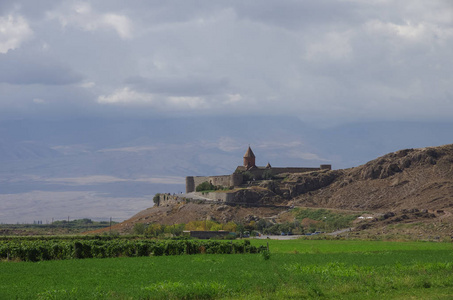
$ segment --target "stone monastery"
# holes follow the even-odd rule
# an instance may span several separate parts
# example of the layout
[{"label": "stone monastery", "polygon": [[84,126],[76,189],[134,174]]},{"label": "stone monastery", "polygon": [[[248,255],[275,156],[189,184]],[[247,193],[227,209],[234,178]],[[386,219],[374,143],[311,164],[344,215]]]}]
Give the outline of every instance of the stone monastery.
[{"label": "stone monastery", "polygon": [[221,186],[226,188],[237,187],[243,184],[246,179],[252,177],[253,180],[261,180],[267,174],[272,176],[283,173],[299,173],[323,170],[331,170],[331,165],[322,165],[318,168],[296,167],[272,167],[269,163],[264,167],[256,166],[255,161],[255,155],[249,146],[243,158],[243,165],[237,167],[234,173],[230,175],[210,176],[190,176],[186,177],[186,193],[194,192],[197,186],[204,182],[209,182],[215,186]]}]

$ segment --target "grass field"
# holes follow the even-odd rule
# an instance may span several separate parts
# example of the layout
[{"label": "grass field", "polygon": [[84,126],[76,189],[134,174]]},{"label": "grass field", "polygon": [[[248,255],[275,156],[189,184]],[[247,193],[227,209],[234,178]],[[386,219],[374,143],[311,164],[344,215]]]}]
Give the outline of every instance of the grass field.
[{"label": "grass field", "polygon": [[215,299],[219,298],[234,299],[293,299],[310,298],[347,299],[453,299],[453,244],[444,243],[410,242],[298,240],[282,241],[270,240],[254,240],[251,244],[260,245],[269,242],[271,257],[266,261],[261,254],[195,255],[102,259],[31,262],[0,262],[0,299]]}]

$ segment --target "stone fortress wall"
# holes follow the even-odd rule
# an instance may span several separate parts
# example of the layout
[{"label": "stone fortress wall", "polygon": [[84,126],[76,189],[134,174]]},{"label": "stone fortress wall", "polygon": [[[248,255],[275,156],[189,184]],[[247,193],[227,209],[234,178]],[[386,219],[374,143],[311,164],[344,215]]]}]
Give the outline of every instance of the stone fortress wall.
[{"label": "stone fortress wall", "polygon": [[163,205],[184,203],[188,201],[205,201],[210,200],[208,201],[225,202],[233,202],[235,194],[234,192],[228,192],[216,191],[214,192],[191,192],[191,196],[185,195],[173,194],[159,194],[160,205],[165,206]]},{"label": "stone fortress wall", "polygon": [[246,172],[246,171],[252,174],[256,180],[258,180],[262,179],[262,178],[265,173],[269,173],[272,175],[276,175],[284,173],[300,173],[317,171],[322,170],[329,170],[331,169],[331,165],[321,165],[319,168],[315,167],[275,167],[265,168],[261,167],[248,170],[247,171],[245,167],[239,166],[236,170],[236,172]]},{"label": "stone fortress wall", "polygon": [[197,186],[204,182],[209,182],[215,186],[232,187],[241,185],[243,181],[243,174],[232,174],[230,175],[208,176],[190,176],[186,177],[186,193],[194,192]]},{"label": "stone fortress wall", "polygon": [[284,173],[300,173],[317,171],[322,170],[331,170],[331,164],[321,164],[319,168],[311,167],[271,167],[269,163],[267,167],[257,167],[255,164],[255,156],[250,147],[249,147],[244,157],[244,166],[238,166],[235,172],[231,175],[209,176],[190,176],[186,177],[186,193],[195,192],[197,186],[204,182],[209,182],[215,186],[221,186],[226,188],[237,187],[244,183],[244,173],[247,172],[253,176],[253,179],[258,180],[262,179],[265,173],[269,173],[273,176]]}]

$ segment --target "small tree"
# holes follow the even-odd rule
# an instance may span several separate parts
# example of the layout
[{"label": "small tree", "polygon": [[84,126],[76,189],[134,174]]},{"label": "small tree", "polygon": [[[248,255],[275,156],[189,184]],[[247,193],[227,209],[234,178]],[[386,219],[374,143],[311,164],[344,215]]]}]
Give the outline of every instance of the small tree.
[{"label": "small tree", "polygon": [[267,170],[263,173],[262,178],[265,180],[270,180],[274,179],[274,176],[270,170]]},{"label": "small tree", "polygon": [[182,235],[185,227],[185,224],[181,223],[182,224],[177,224],[170,226],[169,227],[169,232],[174,235],[177,236],[178,236]]},{"label": "small tree", "polygon": [[245,231],[245,227],[241,224],[239,224],[241,223],[237,224],[237,229],[236,227],[237,232],[241,234]]},{"label": "small tree", "polygon": [[146,229],[145,232],[146,235],[149,236],[157,237],[160,233],[163,233],[163,229],[161,225],[160,224],[152,223],[153,224],[149,224]]},{"label": "small tree", "polygon": [[154,195],[153,200],[154,204],[157,206],[161,205],[160,204],[160,194],[158,193]]},{"label": "small tree", "polygon": [[237,224],[235,222],[231,221],[223,225],[223,230],[229,231],[232,232],[236,232],[237,230]]},{"label": "small tree", "polygon": [[216,188],[212,183],[205,181],[196,187],[196,192],[200,192],[212,190],[215,190]]},{"label": "small tree", "polygon": [[143,223],[135,223],[133,228],[134,234],[141,235],[143,235],[145,232],[145,224]]},{"label": "small tree", "polygon": [[264,230],[265,228],[269,226],[268,222],[265,221],[267,220],[261,219],[256,223],[256,229],[260,231]]},{"label": "small tree", "polygon": [[254,177],[254,175],[250,172],[248,171],[246,171],[242,173],[243,175],[243,180],[246,181],[252,181]]}]

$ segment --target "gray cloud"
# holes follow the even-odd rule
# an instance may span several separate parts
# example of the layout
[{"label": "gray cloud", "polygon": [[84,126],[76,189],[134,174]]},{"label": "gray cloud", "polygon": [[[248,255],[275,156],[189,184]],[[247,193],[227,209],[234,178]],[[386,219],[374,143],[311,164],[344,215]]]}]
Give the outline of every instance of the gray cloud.
[{"label": "gray cloud", "polygon": [[201,78],[192,77],[174,78],[170,77],[164,78],[146,78],[138,76],[125,79],[125,83],[130,85],[139,90],[152,93],[182,96],[197,96],[214,95],[229,91],[228,79],[223,78],[219,79],[199,77]]},{"label": "gray cloud", "polygon": [[50,58],[37,55],[32,57],[23,56],[13,51],[0,57],[0,68],[2,71],[0,74],[0,82],[19,85],[39,84],[46,85],[64,85],[78,83],[83,79],[83,76],[64,64],[54,61]]},{"label": "gray cloud", "polygon": [[[291,115],[313,122],[342,122],[354,120],[451,119],[453,112],[453,76],[451,72],[453,65],[453,32],[451,3],[447,1],[361,1],[357,0],[339,1],[327,0],[306,2],[296,1],[233,1],[228,3],[208,1],[132,1],[125,5],[123,1],[44,1],[37,7],[36,1],[3,1],[0,5],[0,18],[11,14],[27,23],[33,34],[26,36],[6,53],[0,54],[0,68],[9,71],[0,73],[0,93],[11,98],[0,101],[0,108],[31,111],[36,105],[61,103],[56,110],[60,113],[78,106],[83,113],[110,114],[116,111],[144,114],[236,114]],[[21,86],[18,94],[7,84]],[[48,86],[48,91],[39,90],[35,84]]]},{"label": "gray cloud", "polygon": [[356,24],[363,18],[354,11],[359,8],[358,4],[352,2],[323,0],[305,2],[294,0],[281,2],[268,1],[264,4],[258,1],[250,2],[239,1],[236,6],[236,11],[239,17],[259,22],[266,25],[274,25],[292,30],[296,30],[306,27],[316,27],[336,24],[336,26],[351,24]]},{"label": "gray cloud", "polygon": [[38,1],[28,0],[2,0],[0,3],[0,14],[5,14],[19,11],[27,16],[27,18],[42,18],[46,11],[58,4],[61,1],[51,0],[42,0]]}]

